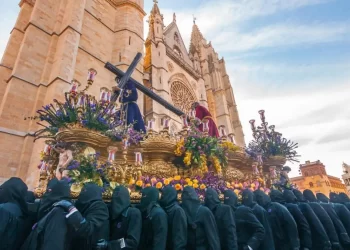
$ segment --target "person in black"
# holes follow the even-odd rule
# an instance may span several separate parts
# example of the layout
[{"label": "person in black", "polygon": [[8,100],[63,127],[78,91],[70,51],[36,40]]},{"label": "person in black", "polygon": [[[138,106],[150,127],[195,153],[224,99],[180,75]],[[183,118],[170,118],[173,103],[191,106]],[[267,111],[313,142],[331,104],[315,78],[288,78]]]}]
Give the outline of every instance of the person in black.
[{"label": "person in black", "polygon": [[212,212],[214,216],[217,225],[221,248],[223,250],[237,250],[238,248],[237,243],[236,226],[234,217],[232,209],[227,205],[221,203],[217,192],[211,188],[207,188],[205,195],[205,204]]},{"label": "person in black", "polygon": [[273,202],[277,202],[286,207],[293,217],[297,225],[299,235],[300,243],[300,248],[301,250],[305,250],[312,249],[311,231],[308,223],[306,219],[302,213],[297,205],[292,203],[286,203],[283,193],[278,190],[272,190],[270,194],[271,199]]},{"label": "person in black", "polygon": [[251,249],[255,250],[259,248],[264,239],[265,231],[263,226],[256,217],[253,213],[251,209],[245,206],[238,206],[238,198],[236,194],[231,190],[225,190],[224,193],[224,204],[228,205],[233,209],[235,219],[238,249],[241,250],[247,250]]},{"label": "person in black", "polygon": [[340,203],[346,206],[349,211],[350,211],[350,199],[347,194],[346,194],[342,192],[343,193],[339,193],[338,197],[339,203]]},{"label": "person in black", "polygon": [[70,200],[70,188],[68,184],[65,180],[59,181],[56,178],[49,181],[46,192],[43,196],[39,207],[38,216],[38,222],[33,227],[32,231],[22,247],[21,250],[64,250],[69,249],[71,239],[70,234],[70,230],[66,221],[66,212],[60,207],[55,207],[54,204],[62,200]]},{"label": "person in black", "polygon": [[[317,216],[321,222],[323,226],[326,231],[332,246],[332,250],[336,250],[341,249],[341,248],[337,232],[335,228],[331,219],[328,214],[321,205],[317,202],[316,198],[312,192],[311,190],[305,190],[303,193],[302,197],[306,200]],[[301,196],[298,192],[295,192],[297,198]]]},{"label": "person in black", "polygon": [[265,208],[268,213],[269,218],[274,238],[275,249],[282,250],[299,250],[300,246],[300,242],[296,223],[289,211],[285,207],[280,204],[275,202],[271,202],[270,197],[261,190],[257,190],[253,193],[258,204]]},{"label": "person in black", "polygon": [[167,214],[168,218],[168,233],[166,250],[185,250],[187,242],[187,218],[185,213],[183,209],[179,205],[177,201],[177,192],[174,187],[170,186],[163,187],[161,198],[159,202],[160,204]]},{"label": "person in black", "polygon": [[[336,213],[343,224],[348,234],[349,236],[350,234],[350,212],[344,205],[339,202],[339,197],[336,193],[332,192],[331,191],[329,202],[330,200],[333,204],[332,205]],[[328,198],[326,197],[327,199],[325,200],[328,200]]]},{"label": "person in black", "polygon": [[219,239],[217,227],[214,216],[211,212],[207,207],[201,205],[200,201],[196,192],[192,187],[186,186],[182,193],[182,206],[187,216],[188,226],[188,231],[187,250],[217,250],[221,249],[220,246],[220,239]]},{"label": "person in black", "polygon": [[27,205],[25,199],[27,191],[27,186],[21,179],[16,177],[12,177],[0,186],[0,250],[15,250],[19,248],[27,236],[28,231],[26,227],[26,223],[28,215],[28,210]]},{"label": "person in black", "polygon": [[254,201],[254,195],[251,190],[247,189],[246,189],[242,191],[242,204],[247,207],[251,209],[254,214],[263,226],[265,231],[264,239],[263,241],[258,249],[261,250],[273,250],[275,249],[273,237],[270,222],[268,218],[268,215],[266,210]]},{"label": "person in black", "polygon": [[[344,226],[342,222],[335,211],[332,204],[329,203],[329,199],[325,195],[321,193],[317,193],[316,196],[322,207],[325,209],[329,216],[332,220],[334,226],[338,234],[338,237],[342,246],[346,249],[350,249],[350,239]],[[314,194],[311,191],[312,195]]]},{"label": "person in black", "polygon": [[64,208],[67,213],[66,217],[68,223],[74,230],[73,238],[70,249],[75,250],[88,250],[98,248],[100,244],[104,246],[109,237],[109,214],[107,205],[102,201],[102,188],[93,183],[86,183],[82,189],[74,206],[71,202],[63,200],[55,204],[55,206]]},{"label": "person in black", "polygon": [[158,203],[159,199],[159,191],[154,187],[148,187],[142,190],[142,195],[140,205],[139,207],[141,211],[142,217],[142,228],[140,241],[139,248],[141,250],[162,250],[166,249],[168,224],[167,221],[167,215]]},{"label": "person in black", "polygon": [[[309,225],[311,233],[312,250],[331,250],[331,244],[327,234],[321,222],[318,218],[315,213],[309,205],[304,198],[302,194],[299,190],[285,190],[283,194],[284,198],[286,202],[286,206],[292,204],[297,205],[300,210],[306,219]],[[298,199],[294,193],[298,193],[299,199]]]}]

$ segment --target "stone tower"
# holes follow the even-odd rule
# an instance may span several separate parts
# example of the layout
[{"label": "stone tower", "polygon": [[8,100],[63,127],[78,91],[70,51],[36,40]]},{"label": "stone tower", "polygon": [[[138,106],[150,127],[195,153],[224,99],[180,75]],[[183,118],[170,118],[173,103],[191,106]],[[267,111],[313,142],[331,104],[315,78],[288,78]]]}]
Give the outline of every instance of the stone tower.
[{"label": "stone tower", "polygon": [[[63,99],[63,93],[69,90],[71,81],[75,79],[85,85],[88,68],[94,68],[98,72],[95,82],[88,93],[98,96],[102,87],[111,88],[115,83],[113,74],[104,69],[104,64],[108,61],[123,69],[127,68],[137,52],[143,52],[143,19],[145,15],[143,8],[143,0],[22,0],[19,5],[21,9],[16,23],[13,29],[0,66],[0,173],[1,181],[11,176],[18,176],[24,179],[30,187],[34,187],[39,175],[36,169],[39,160],[39,153],[43,148],[43,141],[33,143],[32,131],[37,130],[36,122],[24,120],[25,117],[35,115],[35,111],[45,104],[50,103],[54,99]],[[143,80],[143,66],[140,62],[132,77],[139,81]],[[143,106],[143,98],[139,98],[139,105]]]}]

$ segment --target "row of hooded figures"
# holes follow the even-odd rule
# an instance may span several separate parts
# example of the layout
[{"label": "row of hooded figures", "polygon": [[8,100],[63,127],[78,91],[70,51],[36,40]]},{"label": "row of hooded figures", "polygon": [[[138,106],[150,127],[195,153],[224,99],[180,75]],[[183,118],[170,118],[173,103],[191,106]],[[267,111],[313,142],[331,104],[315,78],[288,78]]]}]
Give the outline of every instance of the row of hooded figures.
[{"label": "row of hooded figures", "polygon": [[131,204],[129,190],[122,186],[115,187],[110,203],[105,203],[102,199],[102,189],[95,184],[87,183],[74,203],[70,196],[70,188],[65,179],[61,180],[53,179],[48,183],[47,190],[40,201],[35,200],[33,193],[27,191],[27,186],[21,179],[13,177],[0,186],[0,250],[18,249],[27,250],[100,250],[104,249],[113,250],[123,249],[128,250],[218,250],[222,249],[267,250],[321,250],[350,249],[350,198],[344,193],[338,194],[330,193],[330,200],[324,195],[320,193],[315,196],[312,191],[286,190],[282,192],[274,190],[268,195],[259,190],[253,192],[248,189],[242,191],[242,201],[239,205],[237,195],[229,189],[224,192],[224,203],[221,202],[216,190],[207,188],[203,204],[194,189],[188,186],[182,191],[181,204],[177,202],[177,192],[172,186],[166,186],[161,190],[151,187],[143,188],[141,202],[136,207]]}]

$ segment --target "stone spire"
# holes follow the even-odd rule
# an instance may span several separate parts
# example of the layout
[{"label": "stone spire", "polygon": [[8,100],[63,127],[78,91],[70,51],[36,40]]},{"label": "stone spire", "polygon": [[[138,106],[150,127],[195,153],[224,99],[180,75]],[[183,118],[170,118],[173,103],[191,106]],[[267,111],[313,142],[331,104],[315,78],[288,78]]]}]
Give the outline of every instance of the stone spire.
[{"label": "stone spire", "polygon": [[198,46],[202,43],[202,41],[204,38],[198,27],[195,22],[196,21],[196,17],[195,19],[194,17],[192,30],[191,37],[189,51],[190,53],[194,54],[197,50]]},{"label": "stone spire", "polygon": [[163,21],[163,16],[160,12],[160,10],[158,6],[158,1],[156,0],[154,0],[154,4],[152,10],[151,10],[148,22],[149,22],[149,30],[148,35],[146,40],[157,40],[162,39],[163,35],[163,30],[164,26]]}]

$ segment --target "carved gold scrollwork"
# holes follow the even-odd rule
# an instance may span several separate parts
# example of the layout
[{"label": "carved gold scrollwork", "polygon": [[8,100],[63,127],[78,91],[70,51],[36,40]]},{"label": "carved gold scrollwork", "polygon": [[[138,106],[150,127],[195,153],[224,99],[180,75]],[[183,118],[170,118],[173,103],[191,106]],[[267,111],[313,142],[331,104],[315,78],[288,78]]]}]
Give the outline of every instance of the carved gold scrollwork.
[{"label": "carved gold scrollwork", "polygon": [[243,180],[244,178],[244,174],[239,170],[235,168],[231,167],[227,167],[225,173],[224,172],[224,176],[226,180],[226,181],[230,181],[230,182],[238,180]]},{"label": "carved gold scrollwork", "polygon": [[177,173],[177,168],[171,163],[166,162],[161,160],[157,161],[150,161],[145,163],[142,167],[142,174],[145,176],[155,176],[159,178],[167,178],[175,176]]}]

